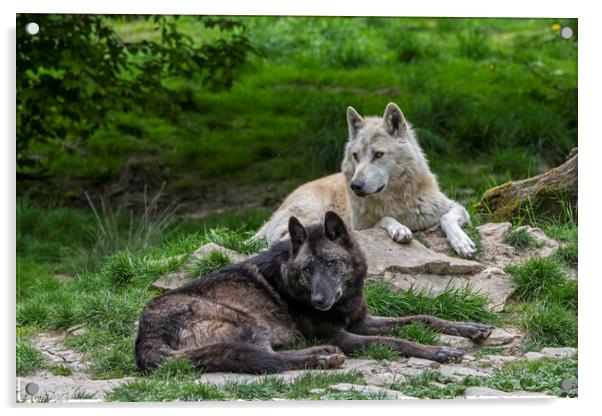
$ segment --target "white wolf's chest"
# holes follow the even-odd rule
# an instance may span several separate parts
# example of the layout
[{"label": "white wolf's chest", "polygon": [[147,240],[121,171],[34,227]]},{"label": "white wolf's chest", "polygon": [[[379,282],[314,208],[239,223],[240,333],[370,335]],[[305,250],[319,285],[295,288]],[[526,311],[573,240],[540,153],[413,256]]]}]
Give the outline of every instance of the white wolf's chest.
[{"label": "white wolf's chest", "polygon": [[391,217],[414,231],[422,230],[438,224],[441,218],[452,207],[452,202],[438,190],[428,190],[414,195],[389,192],[362,198],[349,194],[352,221],[355,229],[359,230],[373,227],[379,221],[384,217]]}]

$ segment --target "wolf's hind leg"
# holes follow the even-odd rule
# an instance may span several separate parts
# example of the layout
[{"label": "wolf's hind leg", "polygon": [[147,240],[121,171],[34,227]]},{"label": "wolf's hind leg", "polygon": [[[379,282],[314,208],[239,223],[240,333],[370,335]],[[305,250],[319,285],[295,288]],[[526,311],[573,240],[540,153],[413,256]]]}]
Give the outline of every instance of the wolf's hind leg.
[{"label": "wolf's hind leg", "polygon": [[471,257],[476,251],[476,245],[466,234],[461,227],[469,220],[469,214],[463,206],[457,203],[454,203],[451,209],[441,217],[440,224],[441,228],[445,233],[450,244],[456,253],[463,257]]},{"label": "wolf's hind leg", "polygon": [[374,226],[385,229],[393,240],[397,242],[404,243],[409,243],[412,239],[412,231],[406,226],[400,223],[395,219],[391,217],[384,217]]}]

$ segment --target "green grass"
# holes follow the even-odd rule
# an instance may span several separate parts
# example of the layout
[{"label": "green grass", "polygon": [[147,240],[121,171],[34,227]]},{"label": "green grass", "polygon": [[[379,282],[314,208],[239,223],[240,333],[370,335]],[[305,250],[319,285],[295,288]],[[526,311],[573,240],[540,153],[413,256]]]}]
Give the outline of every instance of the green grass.
[{"label": "green grass", "polygon": [[[18,191],[43,198],[75,198],[82,184],[116,183],[128,162],[136,167],[139,183],[160,183],[157,178],[167,178],[165,193],[185,196],[187,192],[212,183],[253,183],[269,181],[301,181],[337,171],[346,134],[345,108],[351,104],[363,114],[381,114],[388,101],[396,101],[419,131],[419,136],[447,192],[467,186],[481,193],[490,178],[501,181],[537,174],[541,160],[555,165],[577,142],[577,40],[564,41],[552,27],[556,19],[492,19],[265,17],[243,17],[255,45],[264,52],[262,57],[253,57],[241,71],[230,91],[210,91],[196,77],[164,79],[164,86],[170,91],[150,108],[125,112],[115,111],[106,115],[108,123],[76,147],[59,147],[53,142],[34,146],[36,156],[49,159],[49,179],[23,184]],[[116,30],[124,39],[159,36],[158,32],[136,20],[116,21]],[[175,23],[194,38],[200,40],[205,36],[186,15]],[[560,19],[577,30],[576,20]],[[450,174],[454,171],[462,171],[458,177]]]},{"label": "green grass", "polygon": [[[405,394],[414,397],[436,399],[449,399],[463,396],[467,387],[476,386],[484,386],[503,391],[509,392],[521,390],[533,392],[542,392],[562,397],[577,397],[577,355],[567,358],[545,358],[529,361],[525,359],[511,362],[504,364],[500,370],[494,371],[491,377],[487,378],[468,376],[458,380],[442,375],[438,370],[428,370],[416,376],[407,377],[404,381],[391,384],[387,387],[400,391]],[[560,383],[564,380],[572,381],[572,387],[569,391],[565,391],[560,388]]]},{"label": "green grass", "polygon": [[45,364],[45,359],[41,352],[35,348],[29,345],[25,341],[17,339],[16,348],[16,372],[18,376],[26,375],[43,368]]},{"label": "green grass", "polygon": [[527,232],[525,228],[514,228],[505,235],[504,242],[510,245],[519,251],[523,250],[527,248],[531,247],[536,244],[536,240]]},{"label": "green grass", "polygon": [[431,297],[428,293],[416,291],[412,288],[406,291],[395,290],[390,283],[382,281],[368,281],[365,287],[365,294],[370,313],[374,315],[385,316],[403,316],[423,314],[437,316],[444,319],[464,321],[493,322],[497,319],[494,313],[488,307],[488,300],[486,296],[472,291],[468,288],[449,288]]},{"label": "green grass", "polygon": [[55,365],[57,366],[52,366],[50,369],[51,373],[56,376],[68,376],[72,374],[72,370],[68,367],[63,365]]},{"label": "green grass", "polygon": [[544,347],[559,347],[563,346],[578,347],[578,329],[577,316],[576,312],[559,305],[540,301],[533,304],[527,304],[523,306],[522,313],[518,319],[518,323],[525,332],[526,336],[524,347],[525,350],[538,350]]},{"label": "green grass", "polygon": [[476,351],[472,354],[477,358],[484,357],[482,356],[489,355],[503,355],[505,351],[504,347],[499,346],[497,347],[486,347],[477,351]]},{"label": "green grass", "polygon": [[514,298],[521,301],[543,301],[568,308],[572,310],[577,310],[577,282],[568,278],[553,258],[534,258],[518,266],[509,266],[505,269],[511,276],[516,288]]},{"label": "green grass", "polygon": [[230,257],[220,251],[213,251],[206,256],[198,260],[191,265],[187,270],[187,277],[191,279],[198,278],[232,263]]},{"label": "green grass", "polygon": [[[258,381],[248,382],[228,382],[221,386],[196,382],[201,372],[185,360],[172,360],[163,365],[144,378],[129,382],[117,387],[107,395],[106,400],[111,401],[150,402],[179,400],[184,401],[213,400],[272,400],[276,398],[285,399],[319,399],[320,395],[310,392],[314,389],[325,389],[332,384],[345,383],[364,384],[361,373],[354,372],[337,374],[319,373],[308,371],[289,382],[284,381],[276,376],[263,376]],[[341,395],[331,393],[329,399],[341,398]],[[371,398],[362,396],[361,398]]]},{"label": "green grass", "polygon": [[[492,377],[487,381],[487,386],[504,391],[512,391],[519,390],[540,392],[544,392],[563,397],[576,397],[578,386],[578,357],[575,355],[568,358],[543,358],[531,361],[525,360],[519,360],[505,364],[500,371],[494,373]],[[560,388],[560,383],[564,380],[568,380],[572,382],[572,387],[569,391],[565,391]]]},{"label": "green grass", "polygon": [[431,328],[424,324],[420,322],[416,322],[409,325],[404,326],[400,328],[395,332],[395,336],[405,339],[414,341],[422,344],[433,345],[437,345],[439,342],[439,337],[437,332]]},{"label": "green grass", "polygon": [[391,389],[398,390],[407,395],[420,398],[443,399],[449,399],[458,397],[463,395],[466,388],[471,386],[480,385],[484,382],[480,379],[472,376],[467,376],[457,383],[450,377],[445,376],[436,370],[427,370],[416,376],[408,376],[404,382],[393,383],[389,386]]}]

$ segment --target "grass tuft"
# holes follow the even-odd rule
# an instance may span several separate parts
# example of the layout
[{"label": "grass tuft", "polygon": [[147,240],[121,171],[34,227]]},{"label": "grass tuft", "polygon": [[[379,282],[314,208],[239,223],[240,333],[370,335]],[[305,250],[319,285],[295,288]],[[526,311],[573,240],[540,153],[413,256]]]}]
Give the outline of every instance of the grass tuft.
[{"label": "grass tuft", "polygon": [[16,349],[16,372],[18,376],[21,376],[29,374],[44,367],[45,359],[40,351],[21,340],[17,340]]},{"label": "grass tuft", "polygon": [[511,275],[516,288],[514,295],[515,299],[522,301],[531,301],[538,300],[566,307],[572,310],[576,310],[578,297],[577,288],[577,282],[568,278],[553,258],[534,258],[518,266],[507,266],[506,271]]},{"label": "grass tuft", "polygon": [[514,228],[509,232],[505,236],[504,242],[519,251],[530,247],[536,244],[536,240],[527,232],[525,228],[520,227],[518,228]]},{"label": "grass tuft", "polygon": [[523,306],[524,312],[518,322],[526,334],[524,349],[535,350],[545,347],[562,347],[564,346],[577,347],[578,341],[578,334],[577,317],[576,312],[569,310],[562,306],[556,304],[544,302],[538,302],[534,304],[527,304]]},{"label": "grass tuft", "polygon": [[489,301],[485,295],[473,292],[469,287],[459,288],[447,288],[439,294],[433,295],[423,292],[419,292],[412,288],[406,291],[395,290],[390,283],[379,280],[366,282],[365,295],[371,314],[381,316],[405,316],[423,314],[437,316],[444,319],[463,321],[474,321],[491,323],[497,320],[495,313],[488,308]]},{"label": "grass tuft", "polygon": [[216,250],[210,253],[206,256],[198,260],[187,269],[187,276],[189,279],[193,279],[201,277],[213,271],[221,268],[227,265],[232,264],[232,261],[230,257],[220,251]]}]

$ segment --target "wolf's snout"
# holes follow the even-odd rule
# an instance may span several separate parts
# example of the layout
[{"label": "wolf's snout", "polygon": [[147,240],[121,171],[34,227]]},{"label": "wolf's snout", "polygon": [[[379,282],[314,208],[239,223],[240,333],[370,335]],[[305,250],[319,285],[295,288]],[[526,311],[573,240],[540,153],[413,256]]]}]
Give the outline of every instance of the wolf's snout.
[{"label": "wolf's snout", "polygon": [[323,311],[330,309],[333,303],[322,294],[318,293],[314,294],[312,294],[311,301],[313,306],[317,309]]},{"label": "wolf's snout", "polygon": [[360,180],[353,180],[350,185],[351,189],[355,192],[359,192],[363,189],[364,185],[364,182]]}]

